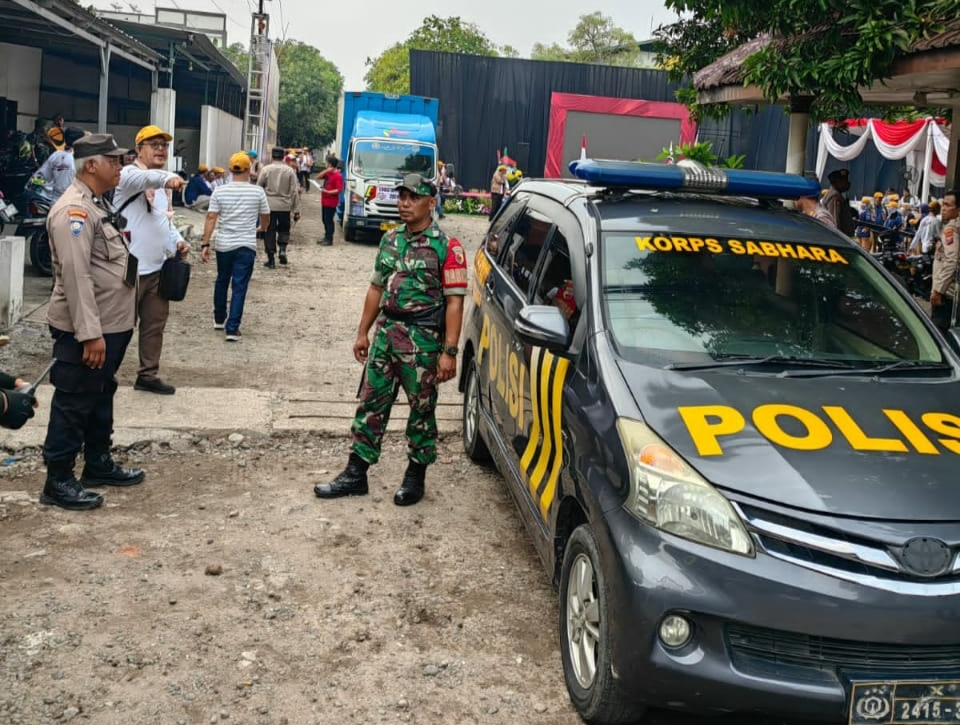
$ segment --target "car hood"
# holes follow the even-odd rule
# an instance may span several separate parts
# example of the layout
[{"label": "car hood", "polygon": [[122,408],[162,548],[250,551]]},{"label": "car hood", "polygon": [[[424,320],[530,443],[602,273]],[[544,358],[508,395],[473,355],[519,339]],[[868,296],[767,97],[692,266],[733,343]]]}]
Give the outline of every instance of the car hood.
[{"label": "car hood", "polygon": [[703,476],[718,487],[809,511],[854,517],[920,521],[960,521],[960,383],[950,378],[925,380],[891,377],[874,380],[858,377],[782,378],[767,374],[741,374],[732,370],[673,372],[622,361],[619,365],[647,424]]}]

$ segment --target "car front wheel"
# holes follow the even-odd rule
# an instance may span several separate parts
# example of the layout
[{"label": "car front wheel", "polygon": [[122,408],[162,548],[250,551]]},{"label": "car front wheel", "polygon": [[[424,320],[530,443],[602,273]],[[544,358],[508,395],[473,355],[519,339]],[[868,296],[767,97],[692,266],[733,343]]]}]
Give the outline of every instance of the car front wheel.
[{"label": "car front wheel", "polygon": [[463,401],[462,425],[464,448],[466,453],[471,460],[478,463],[484,463],[490,460],[489,450],[480,432],[480,418],[481,414],[480,385],[479,375],[475,361],[471,359],[466,374],[466,384]]},{"label": "car front wheel", "polygon": [[644,715],[645,707],[626,698],[613,677],[610,664],[611,652],[610,622],[607,608],[606,589],[597,545],[589,526],[585,524],[578,527],[571,536],[565,550],[560,583],[560,633],[564,677],[570,698],[583,719],[593,725],[619,725],[636,722]]}]

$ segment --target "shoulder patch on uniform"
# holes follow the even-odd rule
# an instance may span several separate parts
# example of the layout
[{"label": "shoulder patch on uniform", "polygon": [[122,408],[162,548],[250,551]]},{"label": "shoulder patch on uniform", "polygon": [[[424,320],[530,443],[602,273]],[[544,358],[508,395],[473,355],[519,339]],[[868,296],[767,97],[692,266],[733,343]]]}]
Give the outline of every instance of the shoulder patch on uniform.
[{"label": "shoulder patch on uniform", "polygon": [[458,244],[452,246],[453,251],[456,262],[459,265],[466,265],[465,257],[465,253],[462,246],[458,242]]},{"label": "shoulder patch on uniform", "polygon": [[75,237],[80,235],[84,229],[85,223],[83,219],[78,217],[74,217],[71,215],[69,226],[71,233]]},{"label": "shoulder patch on uniform", "polygon": [[84,219],[88,218],[88,213],[81,209],[69,209],[67,213],[70,218],[80,218]]}]

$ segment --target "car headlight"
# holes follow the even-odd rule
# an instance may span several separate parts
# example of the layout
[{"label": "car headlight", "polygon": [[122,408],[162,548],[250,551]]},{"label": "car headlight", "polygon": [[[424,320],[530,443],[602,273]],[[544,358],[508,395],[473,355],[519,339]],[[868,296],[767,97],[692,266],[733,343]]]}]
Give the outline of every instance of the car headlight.
[{"label": "car headlight", "polygon": [[630,495],[625,505],[630,512],[652,525],[670,533],[703,544],[747,556],[754,556],[753,542],[736,512],[727,499],[697,473],[671,449],[646,424],[635,420],[620,418],[617,422],[617,428],[630,466]]}]

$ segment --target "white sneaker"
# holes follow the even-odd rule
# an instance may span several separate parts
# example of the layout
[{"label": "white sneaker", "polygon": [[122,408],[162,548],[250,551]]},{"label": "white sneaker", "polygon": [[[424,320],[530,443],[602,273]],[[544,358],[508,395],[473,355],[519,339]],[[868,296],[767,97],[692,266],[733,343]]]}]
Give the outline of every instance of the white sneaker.
[{"label": "white sneaker", "polygon": [[242,336],[240,331],[237,331],[233,333],[227,333],[225,336],[225,342],[238,342],[242,341]]},{"label": "white sneaker", "polygon": [[225,323],[218,323],[214,322],[213,329],[218,330],[224,330],[225,328]]}]

